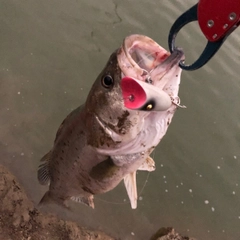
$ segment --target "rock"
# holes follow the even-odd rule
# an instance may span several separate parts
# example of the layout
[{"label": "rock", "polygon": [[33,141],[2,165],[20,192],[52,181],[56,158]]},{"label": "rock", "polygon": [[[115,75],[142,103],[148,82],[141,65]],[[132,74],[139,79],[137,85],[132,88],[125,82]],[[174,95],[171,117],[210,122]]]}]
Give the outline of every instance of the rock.
[{"label": "rock", "polygon": [[9,240],[74,240],[78,239],[85,240],[113,240],[115,239],[99,231],[91,231],[81,227],[77,223],[62,220],[53,215],[40,213],[33,205],[33,204],[28,198],[24,191],[13,175],[7,171],[7,169],[0,165],[0,213],[1,211],[0,220],[0,239]]},{"label": "rock", "polygon": [[167,228],[161,228],[152,236],[150,240],[195,240],[197,239],[186,237],[187,236],[182,236],[176,232],[173,228],[169,227]]},{"label": "rock", "polygon": [[[39,212],[33,205],[16,179],[7,169],[0,165],[0,232],[0,239],[9,240],[74,240],[78,239],[85,240],[113,240],[115,239],[100,231],[91,231],[78,225],[77,223],[69,221],[62,220],[52,214],[47,214]],[[152,236],[150,240],[194,240],[193,238],[183,237],[176,233],[174,229],[170,228],[162,228]]]}]

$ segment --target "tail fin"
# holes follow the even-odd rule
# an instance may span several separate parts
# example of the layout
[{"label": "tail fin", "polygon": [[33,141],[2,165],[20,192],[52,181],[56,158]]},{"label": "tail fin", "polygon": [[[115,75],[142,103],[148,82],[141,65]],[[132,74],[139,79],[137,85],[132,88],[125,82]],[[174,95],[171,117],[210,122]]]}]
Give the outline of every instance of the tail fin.
[{"label": "tail fin", "polygon": [[47,191],[42,198],[39,203],[39,205],[44,205],[50,203],[54,203],[55,201],[51,198],[50,193],[51,192]]},{"label": "tail fin", "polygon": [[65,208],[69,209],[68,205],[66,204],[65,200],[57,199],[53,197],[52,196],[52,195],[50,191],[47,191],[44,195],[40,201],[38,205],[41,206],[47,204],[57,204]]}]

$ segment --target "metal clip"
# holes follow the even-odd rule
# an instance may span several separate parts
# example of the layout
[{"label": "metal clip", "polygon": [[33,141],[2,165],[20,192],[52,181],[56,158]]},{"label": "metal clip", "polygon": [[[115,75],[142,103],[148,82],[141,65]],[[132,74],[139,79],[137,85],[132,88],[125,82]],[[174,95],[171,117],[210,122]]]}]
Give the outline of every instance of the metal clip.
[{"label": "metal clip", "polygon": [[[222,45],[226,39],[238,26],[240,22],[237,22],[239,23],[235,25],[230,29],[226,33],[222,38],[214,42],[210,41],[209,40],[205,48],[200,56],[193,64],[189,65],[185,65],[183,61],[180,62],[179,65],[182,69],[187,70],[194,70],[198,69],[204,65],[212,58]],[[171,54],[176,48],[175,43],[175,40],[179,31],[187,24],[194,21],[198,21],[198,4],[196,4],[187,11],[180,16],[171,27],[168,39],[168,43]],[[210,27],[215,23],[213,23],[209,21]]]}]

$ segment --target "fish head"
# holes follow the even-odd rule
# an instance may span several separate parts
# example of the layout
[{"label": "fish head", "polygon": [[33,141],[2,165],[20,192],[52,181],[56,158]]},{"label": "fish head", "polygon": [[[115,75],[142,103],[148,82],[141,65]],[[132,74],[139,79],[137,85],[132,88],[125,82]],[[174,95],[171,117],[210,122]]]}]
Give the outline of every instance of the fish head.
[{"label": "fish head", "polygon": [[141,132],[147,133],[146,128],[149,128],[149,124],[154,125],[156,120],[150,122],[149,117],[153,111],[159,111],[163,113],[167,113],[172,109],[174,110],[176,106],[173,102],[175,98],[178,98],[178,92],[181,70],[178,65],[180,60],[182,59],[183,53],[179,50],[172,54],[168,52],[151,39],[142,35],[131,35],[124,39],[122,46],[111,55],[105,67],[98,77],[93,85],[86,102],[85,107],[87,114],[86,126],[88,130],[88,143],[96,148],[100,152],[109,155],[115,154],[115,155],[123,153],[128,154],[139,151],[144,151],[151,146],[145,143],[143,148],[139,146],[140,138],[142,137]]},{"label": "fish head", "polygon": [[122,96],[122,92],[120,84],[121,83],[122,73],[121,69],[119,66],[117,57],[119,49],[113,52],[104,68],[97,78],[90,91],[84,107],[85,107],[86,117],[86,126],[89,131],[87,131],[88,137],[88,143],[93,146],[97,148],[112,148],[114,147],[123,141],[124,135],[130,138],[134,135],[132,128],[132,122],[130,118],[132,110],[128,109],[124,106],[124,101]]},{"label": "fish head", "polygon": [[118,113],[123,111],[124,107],[121,90],[120,86],[121,76],[121,70],[119,67],[117,59],[117,51],[114,51],[110,57],[106,65],[95,81],[89,93],[86,103],[87,112],[94,115],[94,118],[98,118],[102,121],[109,123],[112,122],[113,124],[119,114]]}]

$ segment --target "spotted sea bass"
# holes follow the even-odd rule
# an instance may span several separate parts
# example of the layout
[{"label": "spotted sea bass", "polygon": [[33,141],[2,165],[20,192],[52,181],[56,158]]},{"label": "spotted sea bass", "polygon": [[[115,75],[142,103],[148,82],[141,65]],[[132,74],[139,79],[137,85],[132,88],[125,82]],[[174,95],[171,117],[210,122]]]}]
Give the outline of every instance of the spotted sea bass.
[{"label": "spotted sea bass", "polygon": [[165,134],[176,109],[180,103],[178,94],[181,70],[178,65],[183,58],[183,52],[177,49],[171,54],[151,39],[142,35],[130,35],[124,39],[122,46],[113,52],[105,67],[95,81],[84,104],[73,111],[68,115],[59,128],[52,149],[41,159],[42,163],[39,167],[38,174],[38,179],[41,184],[45,185],[49,184],[49,189],[42,198],[41,203],[52,201],[67,206],[67,200],[72,200],[84,203],[94,208],[93,196],[112,190],[123,180],[131,203],[132,208],[137,208],[136,170],[143,170],[151,171],[155,169],[155,164],[150,155]]}]

